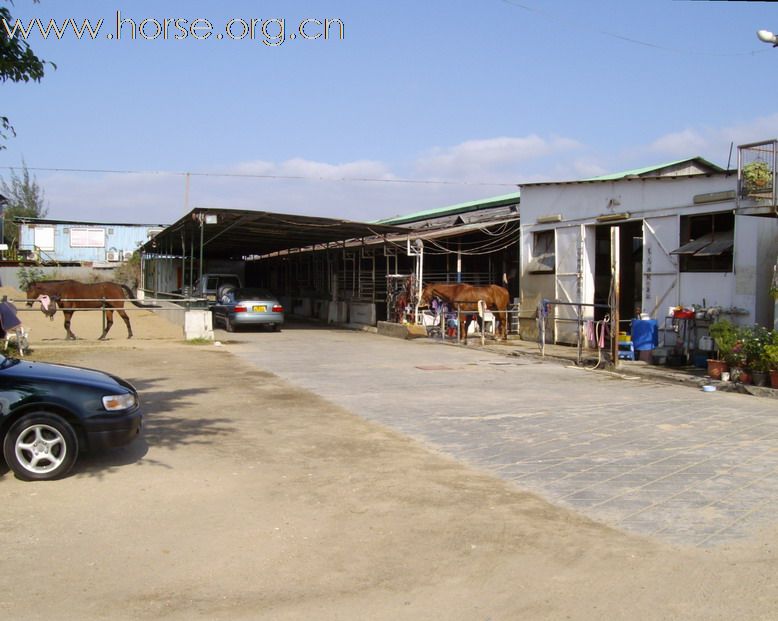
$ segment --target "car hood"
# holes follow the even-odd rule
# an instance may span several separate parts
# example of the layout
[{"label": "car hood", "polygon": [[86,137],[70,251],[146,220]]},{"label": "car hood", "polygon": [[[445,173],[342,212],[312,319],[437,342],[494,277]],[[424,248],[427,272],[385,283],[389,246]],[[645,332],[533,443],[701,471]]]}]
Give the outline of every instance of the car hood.
[{"label": "car hood", "polygon": [[0,358],[0,376],[7,378],[13,378],[21,382],[26,380],[51,381],[73,383],[105,390],[114,391],[119,387],[135,392],[134,387],[124,380],[101,371],[57,364],[17,360],[9,358]]}]

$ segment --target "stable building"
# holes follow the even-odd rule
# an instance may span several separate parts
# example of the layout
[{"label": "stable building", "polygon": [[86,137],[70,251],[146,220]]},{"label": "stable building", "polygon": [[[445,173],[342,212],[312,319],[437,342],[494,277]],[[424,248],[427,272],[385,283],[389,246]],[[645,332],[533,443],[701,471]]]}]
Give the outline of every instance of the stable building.
[{"label": "stable building", "polygon": [[[640,316],[657,320],[661,327],[673,308],[715,309],[715,315],[729,318],[737,323],[773,326],[775,306],[770,291],[778,248],[775,187],[772,182],[757,195],[744,183],[743,168],[749,158],[767,159],[770,170],[775,171],[775,143],[771,140],[756,156],[743,145],[740,170],[725,170],[699,157],[583,180],[563,182],[522,184],[521,268],[521,299],[523,308],[538,308],[543,300],[552,301],[549,341],[574,344],[579,337],[582,320],[601,320],[606,315],[616,316],[623,323]],[[525,338],[537,338],[537,324],[534,313],[522,320],[521,333]]]},{"label": "stable building", "polygon": [[24,257],[45,264],[88,265],[94,267],[113,267],[128,259],[144,244],[165,228],[163,224],[141,224],[90,222],[71,220],[18,217],[14,220],[19,224],[19,252]]},{"label": "stable building", "polygon": [[143,287],[150,296],[179,293],[184,298],[201,273],[236,273],[246,285],[266,288],[274,292],[290,314],[335,323],[374,325],[383,320],[397,320],[393,315],[393,296],[410,282],[410,293],[417,293],[422,281],[480,284],[500,283],[506,285],[517,300],[519,292],[519,193],[479,200],[366,223],[265,212],[222,209],[197,209],[181,218],[143,248]]}]

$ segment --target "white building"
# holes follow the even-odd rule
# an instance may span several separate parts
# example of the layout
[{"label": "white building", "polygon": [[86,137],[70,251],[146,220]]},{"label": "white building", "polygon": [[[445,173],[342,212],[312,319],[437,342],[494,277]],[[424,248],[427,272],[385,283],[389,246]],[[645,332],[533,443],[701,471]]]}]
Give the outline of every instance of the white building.
[{"label": "white building", "polygon": [[[738,172],[726,171],[699,157],[654,167],[620,173],[582,181],[522,184],[521,189],[522,308],[533,309],[541,299],[592,305],[579,308],[561,304],[552,307],[554,338],[557,342],[576,343],[578,326],[575,320],[580,312],[586,318],[599,319],[610,310],[605,307],[614,297],[611,287],[618,285],[619,317],[626,321],[643,312],[662,323],[671,306],[718,308],[722,315],[742,324],[773,325],[774,305],[769,292],[778,250],[778,221],[774,204],[764,206],[742,205],[738,200]],[[528,338],[535,336],[535,321],[522,320],[522,333]]]}]

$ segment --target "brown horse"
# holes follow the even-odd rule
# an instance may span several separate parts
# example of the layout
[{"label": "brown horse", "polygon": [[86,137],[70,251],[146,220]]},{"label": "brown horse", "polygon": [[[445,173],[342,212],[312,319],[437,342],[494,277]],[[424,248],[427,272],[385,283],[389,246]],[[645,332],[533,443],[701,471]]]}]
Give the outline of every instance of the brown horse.
[{"label": "brown horse", "polygon": [[461,311],[467,311],[460,317],[465,344],[467,340],[467,327],[469,323],[469,312],[478,312],[478,302],[483,301],[487,308],[493,312],[499,325],[499,337],[503,340],[507,339],[507,313],[510,296],[508,290],[498,285],[477,286],[465,284],[431,283],[424,287],[421,298],[422,303],[428,304],[432,297],[438,297],[451,304],[458,305]]},{"label": "brown horse", "polygon": [[[27,306],[29,307],[43,296],[47,296],[53,302],[62,309],[64,316],[64,324],[67,334],[67,339],[73,339],[77,338],[70,328],[72,315],[75,310],[105,308],[106,324],[99,339],[104,340],[113,323],[113,311],[117,311],[125,323],[128,331],[128,339],[133,336],[129,317],[124,310],[124,300],[134,298],[131,290],[127,286],[111,282],[83,283],[72,280],[52,280],[31,283],[27,290]],[[53,316],[52,312],[47,313],[42,304],[43,312]],[[133,301],[136,306],[141,305]]]}]

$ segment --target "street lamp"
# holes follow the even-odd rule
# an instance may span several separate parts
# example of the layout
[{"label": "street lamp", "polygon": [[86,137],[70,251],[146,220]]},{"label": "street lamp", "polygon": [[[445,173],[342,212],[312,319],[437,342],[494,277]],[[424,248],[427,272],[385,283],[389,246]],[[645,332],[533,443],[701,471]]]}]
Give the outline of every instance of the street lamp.
[{"label": "street lamp", "polygon": [[763,42],[768,43],[773,45],[773,47],[778,47],[778,36],[772,32],[767,30],[758,30],[757,33],[757,37]]}]

